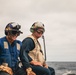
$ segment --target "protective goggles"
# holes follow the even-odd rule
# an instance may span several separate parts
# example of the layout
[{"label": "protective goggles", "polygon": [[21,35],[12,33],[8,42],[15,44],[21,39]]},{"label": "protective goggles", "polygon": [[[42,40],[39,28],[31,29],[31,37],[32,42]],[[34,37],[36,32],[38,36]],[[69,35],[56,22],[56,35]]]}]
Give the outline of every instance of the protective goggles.
[{"label": "protective goggles", "polygon": [[10,35],[14,35],[12,36],[16,35],[19,36],[21,32],[21,31],[14,30],[11,30],[9,31]]},{"label": "protective goggles", "polygon": [[44,30],[43,29],[39,29],[35,31],[39,34],[43,34],[44,32]]}]

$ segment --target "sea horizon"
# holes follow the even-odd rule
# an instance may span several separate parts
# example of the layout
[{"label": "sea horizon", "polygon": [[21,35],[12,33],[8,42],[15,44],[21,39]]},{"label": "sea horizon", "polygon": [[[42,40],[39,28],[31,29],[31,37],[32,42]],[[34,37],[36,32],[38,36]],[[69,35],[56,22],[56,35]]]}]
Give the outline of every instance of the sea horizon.
[{"label": "sea horizon", "polygon": [[69,62],[65,61],[48,61],[47,64],[51,67],[55,69],[55,71],[56,75],[68,75],[69,73],[73,73],[71,74],[73,75],[73,74],[76,75],[76,62],[69,61],[71,62],[67,61]]}]

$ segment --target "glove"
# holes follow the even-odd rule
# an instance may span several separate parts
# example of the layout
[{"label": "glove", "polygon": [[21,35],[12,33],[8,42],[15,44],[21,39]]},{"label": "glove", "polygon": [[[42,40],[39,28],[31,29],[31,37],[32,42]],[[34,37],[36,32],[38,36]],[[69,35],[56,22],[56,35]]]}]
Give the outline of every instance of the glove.
[{"label": "glove", "polygon": [[30,68],[26,69],[27,75],[37,75],[31,70],[33,69]]},{"label": "glove", "polygon": [[6,72],[11,75],[13,75],[13,72],[11,68],[6,65],[0,65],[0,71],[2,71]]}]

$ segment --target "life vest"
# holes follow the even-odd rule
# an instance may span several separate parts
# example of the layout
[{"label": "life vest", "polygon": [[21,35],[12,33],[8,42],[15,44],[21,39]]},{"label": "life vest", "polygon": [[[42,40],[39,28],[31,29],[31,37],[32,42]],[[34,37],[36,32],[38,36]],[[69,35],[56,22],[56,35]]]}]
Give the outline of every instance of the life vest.
[{"label": "life vest", "polygon": [[45,60],[44,61],[44,56],[42,52],[39,50],[41,50],[41,46],[37,39],[36,39],[31,35],[29,36],[28,36],[29,38],[30,36],[31,40],[32,38],[35,44],[35,48],[29,52],[29,56],[35,61],[41,62],[42,64],[43,66],[43,64]]}]

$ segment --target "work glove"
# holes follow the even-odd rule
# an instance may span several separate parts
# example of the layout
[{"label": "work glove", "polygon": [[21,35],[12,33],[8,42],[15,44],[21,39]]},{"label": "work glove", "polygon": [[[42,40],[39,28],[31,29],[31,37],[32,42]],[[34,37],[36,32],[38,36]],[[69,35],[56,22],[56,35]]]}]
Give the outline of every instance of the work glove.
[{"label": "work glove", "polygon": [[31,68],[28,68],[26,69],[27,75],[36,75],[32,70]]},{"label": "work glove", "polygon": [[6,72],[7,73],[11,75],[13,75],[13,72],[11,68],[9,67],[8,66],[6,63],[2,63],[4,64],[0,65],[0,71]]}]

